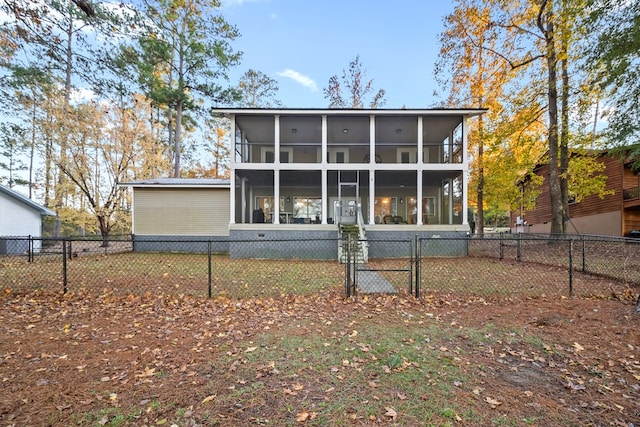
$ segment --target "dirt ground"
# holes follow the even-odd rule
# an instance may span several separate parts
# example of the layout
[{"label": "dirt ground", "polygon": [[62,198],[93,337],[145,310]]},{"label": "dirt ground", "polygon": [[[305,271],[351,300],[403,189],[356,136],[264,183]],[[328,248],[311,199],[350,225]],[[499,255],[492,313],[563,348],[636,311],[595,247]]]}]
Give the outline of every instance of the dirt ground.
[{"label": "dirt ground", "polygon": [[[320,422],[321,409],[302,411],[294,406],[303,401],[315,409],[323,396],[304,394],[317,380],[298,372],[292,386],[286,386],[283,393],[272,392],[283,384],[269,364],[257,366],[249,377],[239,379],[241,363],[248,363],[257,335],[308,327],[300,336],[315,334],[327,346],[340,338],[340,349],[347,345],[357,325],[363,332],[367,322],[405,326],[410,334],[429,324],[439,327],[445,333],[420,350],[445,355],[441,363],[452,363],[466,380],[454,382],[449,395],[467,413],[441,411],[423,425],[522,425],[639,426],[640,418],[640,315],[635,310],[635,295],[620,295],[610,299],[575,299],[547,298],[512,300],[465,300],[450,296],[425,296],[419,300],[396,296],[345,298],[337,292],[277,299],[213,300],[183,296],[96,296],[41,294],[15,295],[8,292],[0,297],[0,426],[95,425],[378,425],[417,425],[416,418],[385,405],[385,414],[358,414],[356,408],[337,410]],[[224,400],[223,396],[258,377],[271,388],[255,402]],[[236,376],[232,387],[221,379]],[[397,390],[396,401],[410,391]],[[222,369],[215,361],[232,362]]]}]

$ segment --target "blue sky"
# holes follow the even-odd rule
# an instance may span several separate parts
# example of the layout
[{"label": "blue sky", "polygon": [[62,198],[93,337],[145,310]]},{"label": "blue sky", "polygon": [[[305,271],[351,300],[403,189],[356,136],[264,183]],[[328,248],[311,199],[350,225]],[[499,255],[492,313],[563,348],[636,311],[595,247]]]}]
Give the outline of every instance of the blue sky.
[{"label": "blue sky", "polygon": [[232,82],[236,83],[240,76],[250,68],[263,72],[278,82],[280,87],[278,98],[289,108],[326,108],[329,101],[323,97],[323,90],[332,75],[340,76],[359,53],[361,63],[367,72],[366,80],[374,79],[374,88],[386,90],[386,102],[383,108],[427,108],[439,101],[432,93],[438,88],[434,81],[433,71],[439,48],[437,35],[443,31],[443,18],[453,10],[451,2],[444,0],[398,0],[394,2],[374,0],[227,0],[222,10],[225,19],[238,28],[242,36],[233,43],[236,49],[244,52],[242,62],[231,74]]}]

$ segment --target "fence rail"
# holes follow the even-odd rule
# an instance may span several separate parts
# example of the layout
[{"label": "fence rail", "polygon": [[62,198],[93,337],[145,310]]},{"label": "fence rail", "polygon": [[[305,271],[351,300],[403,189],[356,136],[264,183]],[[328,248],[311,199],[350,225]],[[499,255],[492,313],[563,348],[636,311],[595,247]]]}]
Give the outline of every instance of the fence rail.
[{"label": "fence rail", "polygon": [[[100,239],[37,239],[29,237],[0,237],[0,286],[5,293],[41,290],[58,292],[135,294],[191,294],[212,297],[278,297],[284,295],[324,292],[343,292],[350,296],[359,293],[394,293],[418,296],[442,294],[488,297],[535,297],[545,295],[605,296],[636,293],[640,288],[640,240],[607,238],[600,236],[548,236],[501,234],[483,238],[420,236],[403,240],[367,240],[369,258],[366,262],[349,252],[346,265],[339,262],[337,248],[345,243],[336,239],[306,241],[300,240],[221,241],[217,240],[170,240],[112,239],[106,247]],[[223,248],[238,244],[247,248],[248,257],[231,257]],[[349,242],[348,248],[359,247]],[[159,250],[164,242],[166,250]]]}]

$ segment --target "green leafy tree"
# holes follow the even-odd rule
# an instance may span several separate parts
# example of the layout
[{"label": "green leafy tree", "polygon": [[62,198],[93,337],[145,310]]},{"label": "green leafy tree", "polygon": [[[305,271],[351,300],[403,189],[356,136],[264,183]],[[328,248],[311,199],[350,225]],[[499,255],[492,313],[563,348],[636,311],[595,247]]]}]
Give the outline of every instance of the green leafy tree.
[{"label": "green leafy tree", "polygon": [[231,88],[221,86],[220,81],[227,78],[227,70],[239,62],[240,54],[234,51],[229,43],[239,35],[236,28],[226,22],[217,12],[221,2],[215,0],[160,0],[145,2],[145,13],[148,22],[144,31],[137,41],[137,46],[122,50],[121,60],[132,65],[144,92],[155,106],[167,108],[169,140],[173,146],[174,169],[173,175],[178,178],[180,174],[183,134],[183,120],[186,111],[196,110],[201,104],[193,95],[197,93],[204,97],[206,101],[215,103],[232,100],[237,93]]},{"label": "green leafy tree", "polygon": [[28,149],[28,145],[25,139],[25,129],[14,123],[0,123],[0,169],[5,170],[6,176],[0,176],[0,179],[6,180],[8,187],[13,187],[17,185],[27,185],[28,181],[20,177],[17,173],[29,169],[23,160],[23,155],[27,153]]},{"label": "green leafy tree", "polygon": [[614,0],[591,0],[593,13],[589,30],[598,36],[596,41],[591,44],[588,64],[593,75],[604,91],[605,101],[608,107],[605,114],[608,121],[607,136],[612,144],[625,150],[628,148],[636,160],[634,166],[640,169],[640,149],[636,144],[640,136],[640,123],[637,118],[637,113],[640,109],[640,63],[638,59],[640,52],[640,2],[636,1],[621,2]]}]

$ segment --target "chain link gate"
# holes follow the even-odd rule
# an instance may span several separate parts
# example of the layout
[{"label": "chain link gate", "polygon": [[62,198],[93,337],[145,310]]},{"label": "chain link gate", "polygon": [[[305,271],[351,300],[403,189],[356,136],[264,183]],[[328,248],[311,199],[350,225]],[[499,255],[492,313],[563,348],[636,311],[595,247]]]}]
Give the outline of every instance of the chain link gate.
[{"label": "chain link gate", "polygon": [[[420,269],[419,254],[419,241],[417,236],[411,240],[360,240],[347,234],[342,248],[346,248],[345,273],[345,293],[347,297],[354,296],[358,293],[377,293],[390,294],[397,293],[402,286],[398,283],[385,278],[381,273],[407,273],[406,284],[408,294],[419,298],[420,280],[419,273]],[[362,244],[378,244],[388,246],[405,246],[394,253],[396,257],[386,258],[379,258],[375,263],[363,262],[362,258],[359,253],[362,249]],[[407,260],[405,267],[401,266],[403,258]]]}]

